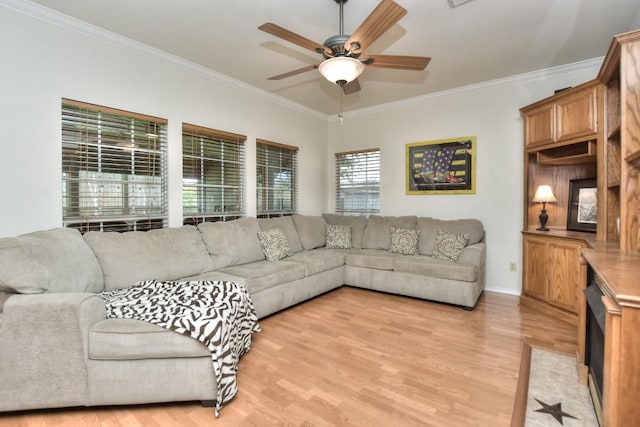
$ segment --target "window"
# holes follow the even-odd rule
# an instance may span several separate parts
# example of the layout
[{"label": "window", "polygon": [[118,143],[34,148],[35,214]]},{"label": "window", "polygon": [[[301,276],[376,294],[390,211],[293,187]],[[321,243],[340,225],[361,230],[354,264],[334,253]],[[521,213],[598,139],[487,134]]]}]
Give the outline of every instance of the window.
[{"label": "window", "polygon": [[258,139],[256,145],[257,157],[256,161],[257,213],[258,218],[266,218],[290,215],[296,212],[297,208],[297,156],[298,148],[264,140]]},{"label": "window", "polygon": [[147,230],[166,226],[167,220],[166,173],[166,120],[71,100],[62,99],[62,174],[63,226],[77,228],[84,232],[89,230],[114,231]]},{"label": "window", "polygon": [[380,150],[376,148],[367,150],[341,153],[336,153],[336,212],[345,215],[363,215],[380,213]]},{"label": "window", "polygon": [[182,192],[184,223],[195,225],[204,221],[225,221],[239,218],[245,215],[244,167],[245,136],[183,123],[182,145],[183,149],[183,188]]}]

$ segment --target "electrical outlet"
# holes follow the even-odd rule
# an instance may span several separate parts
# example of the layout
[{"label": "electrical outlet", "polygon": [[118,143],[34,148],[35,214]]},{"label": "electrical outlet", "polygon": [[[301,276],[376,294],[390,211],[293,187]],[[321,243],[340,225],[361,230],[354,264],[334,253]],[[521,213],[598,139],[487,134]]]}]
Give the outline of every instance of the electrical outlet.
[{"label": "electrical outlet", "polygon": [[518,271],[517,270],[517,263],[515,262],[510,262],[509,265],[509,271],[514,272]]}]

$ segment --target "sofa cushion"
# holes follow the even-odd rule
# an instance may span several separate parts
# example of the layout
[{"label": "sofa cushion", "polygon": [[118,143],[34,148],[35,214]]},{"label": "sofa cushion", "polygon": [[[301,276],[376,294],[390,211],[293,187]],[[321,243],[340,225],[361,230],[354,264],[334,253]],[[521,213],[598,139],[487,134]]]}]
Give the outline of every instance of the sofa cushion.
[{"label": "sofa cushion", "polygon": [[364,232],[367,222],[367,218],[363,216],[348,216],[324,213],[323,216],[327,224],[334,225],[342,225],[351,227],[351,244],[353,248],[361,249],[363,240]]},{"label": "sofa cushion", "polygon": [[469,234],[456,234],[441,230],[437,230],[433,256],[434,258],[441,259],[450,260],[457,263],[460,254],[467,244],[469,238]]},{"label": "sofa cushion", "polygon": [[345,264],[353,266],[376,269],[383,270],[393,270],[394,261],[397,257],[401,257],[403,255],[394,254],[387,251],[389,250],[371,249],[362,249],[358,250],[353,250],[345,253]]},{"label": "sofa cushion", "polygon": [[130,360],[175,358],[210,357],[211,353],[205,346],[195,339],[143,321],[120,318],[114,318],[99,321],[90,328],[88,350],[90,359],[99,360]]},{"label": "sofa cushion", "polygon": [[104,286],[102,271],[96,257],[78,230],[70,228],[59,228],[46,231],[40,231],[16,237],[0,238],[0,291],[5,291],[21,293],[66,292],[100,292]]},{"label": "sofa cushion", "polygon": [[266,261],[259,261],[251,263],[227,267],[221,270],[222,272],[241,277],[245,280],[245,286],[250,294],[256,293],[268,288],[285,283],[301,279],[305,277],[305,269],[304,265],[295,262],[285,261],[270,262]]},{"label": "sofa cushion", "polygon": [[259,241],[267,261],[276,261],[292,255],[292,252],[288,240],[282,231],[278,228],[270,230],[258,232],[258,239]]},{"label": "sofa cushion", "polygon": [[264,219],[258,219],[258,223],[261,231],[267,231],[276,229],[280,229],[288,241],[291,252],[296,253],[302,251],[303,248],[300,237],[295,227],[291,216],[285,216],[281,217]]},{"label": "sofa cushion", "polygon": [[466,245],[471,245],[481,241],[484,236],[483,224],[478,219],[441,220],[432,218],[420,217],[417,221],[417,228],[420,232],[420,236],[418,248],[420,254],[428,255],[432,255],[434,250],[436,234],[437,230],[442,230],[457,234],[469,234],[469,239]]},{"label": "sofa cushion", "polygon": [[311,216],[296,214],[292,214],[292,219],[301,241],[302,246],[304,250],[309,250],[325,246],[326,238],[326,221],[321,216]]},{"label": "sofa cushion", "polygon": [[410,229],[416,229],[417,216],[400,216],[402,217],[372,215],[368,217],[363,236],[362,248],[367,249],[389,249],[390,243],[390,239],[391,227]]},{"label": "sofa cushion", "polygon": [[428,276],[459,281],[474,282],[478,279],[479,270],[477,266],[468,264],[456,263],[450,261],[435,259],[429,256],[416,255],[412,257],[398,257],[393,260],[393,270],[395,271],[418,275]]},{"label": "sofa cushion", "polygon": [[83,237],[95,253],[102,268],[106,290],[125,288],[143,280],[175,280],[187,276],[197,274],[214,269],[214,265],[201,239],[200,234],[194,226],[184,226],[176,228],[167,228],[152,230],[144,232],[136,231],[123,233],[113,232],[87,232]]},{"label": "sofa cushion", "polygon": [[414,229],[398,228],[391,225],[389,252],[394,253],[398,253],[404,255],[415,255],[417,252],[419,237],[419,232]]},{"label": "sofa cushion", "polygon": [[299,262],[303,264],[305,269],[305,276],[310,276],[342,266],[345,261],[345,256],[343,252],[327,249],[318,249],[310,251],[303,251],[288,258],[287,261]]},{"label": "sofa cushion", "polygon": [[326,224],[326,247],[330,249],[352,249],[351,234],[351,229],[349,226],[339,225],[334,225]]},{"label": "sofa cushion", "polygon": [[256,218],[243,218],[226,222],[205,222],[198,225],[198,228],[216,269],[220,269],[229,266],[264,260],[265,258],[257,236],[257,232],[261,231]]}]

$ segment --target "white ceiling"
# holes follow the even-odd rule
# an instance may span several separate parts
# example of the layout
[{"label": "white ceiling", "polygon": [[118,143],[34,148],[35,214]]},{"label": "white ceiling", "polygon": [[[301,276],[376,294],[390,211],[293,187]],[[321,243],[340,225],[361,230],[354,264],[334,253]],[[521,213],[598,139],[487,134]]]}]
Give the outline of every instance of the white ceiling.
[{"label": "white ceiling", "polygon": [[[367,49],[367,53],[426,56],[432,57],[431,63],[422,72],[366,68],[360,79],[362,91],[344,97],[343,102],[345,112],[476,83],[604,56],[613,35],[640,28],[640,0],[476,0],[452,9],[446,0],[395,0],[409,13]],[[318,43],[339,32],[339,5],[333,0],[35,0],[36,3],[203,66],[325,114],[337,114],[340,96],[340,89],[327,81],[315,70],[279,81],[268,81],[268,77],[321,62],[321,56],[256,29],[263,23],[272,22]],[[345,33],[353,32],[377,5],[378,0],[350,0],[344,5]]]}]

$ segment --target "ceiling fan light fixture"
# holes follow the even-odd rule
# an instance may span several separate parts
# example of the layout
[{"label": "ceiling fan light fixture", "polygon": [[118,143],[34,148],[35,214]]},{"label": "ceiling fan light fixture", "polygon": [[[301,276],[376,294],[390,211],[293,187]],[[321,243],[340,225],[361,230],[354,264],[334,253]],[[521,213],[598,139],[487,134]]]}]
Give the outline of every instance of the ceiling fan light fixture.
[{"label": "ceiling fan light fixture", "polygon": [[364,69],[364,65],[358,60],[344,55],[324,60],[318,67],[321,74],[329,81],[341,87],[357,78],[361,74]]}]

